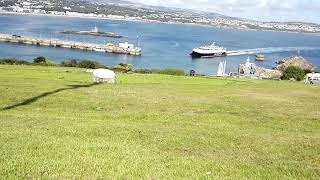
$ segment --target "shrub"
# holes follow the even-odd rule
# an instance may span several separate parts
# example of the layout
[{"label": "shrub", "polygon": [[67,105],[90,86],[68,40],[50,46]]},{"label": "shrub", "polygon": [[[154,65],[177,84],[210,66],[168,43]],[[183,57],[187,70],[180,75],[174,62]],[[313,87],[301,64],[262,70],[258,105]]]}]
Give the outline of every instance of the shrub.
[{"label": "shrub", "polygon": [[64,67],[78,67],[78,62],[76,60],[72,60],[70,61],[63,61],[60,65]]},{"label": "shrub", "polygon": [[160,70],[161,69],[151,69],[152,73],[155,74],[159,74]]},{"label": "shrub", "polygon": [[305,75],[309,73],[313,73],[312,72],[310,69],[306,69],[304,70],[305,74]]},{"label": "shrub", "polygon": [[8,59],[0,59],[0,64],[13,65],[29,65],[32,63],[22,60],[14,59],[10,59],[10,58]]},{"label": "shrub", "polygon": [[125,64],[121,63],[119,64],[116,66],[115,66],[114,70],[123,72],[127,72],[132,71],[132,65],[130,64]]},{"label": "shrub", "polygon": [[46,62],[46,58],[42,56],[38,56],[40,57],[36,57],[33,61],[35,64],[45,63]]},{"label": "shrub", "polygon": [[138,69],[134,70],[134,73],[145,74],[152,74],[153,73],[152,70],[148,69]]},{"label": "shrub", "polygon": [[100,68],[107,68],[107,67],[99,63],[98,62],[85,60],[86,61],[82,61],[78,63],[78,67],[81,68],[95,69]]},{"label": "shrub", "polygon": [[34,64],[44,66],[54,66],[56,65],[53,61],[49,60],[42,56],[38,56],[40,57],[36,57],[33,61]]},{"label": "shrub", "polygon": [[45,66],[56,66],[56,64],[52,61],[48,60],[44,61],[46,62],[40,63],[40,65]]},{"label": "shrub", "polygon": [[298,81],[299,81],[303,80],[305,75],[305,71],[302,69],[298,67],[294,66],[289,66],[284,72],[282,78],[284,80],[289,80],[293,78]]},{"label": "shrub", "polygon": [[164,69],[159,71],[158,73],[160,74],[173,75],[180,76],[184,76],[185,74],[186,73],[182,70],[170,68],[166,69]]},{"label": "shrub", "polygon": [[[28,62],[23,60],[19,60],[12,58],[4,59],[0,59],[0,64],[17,65],[30,65],[49,66],[54,66],[58,65],[56,64],[52,61],[47,59],[44,57],[41,56],[34,59],[33,63]],[[77,62],[76,60],[72,60],[70,61],[64,61],[60,64],[59,65],[63,67],[75,67],[92,69],[103,68],[109,68],[99,63],[98,62],[85,60],[86,61]]]}]

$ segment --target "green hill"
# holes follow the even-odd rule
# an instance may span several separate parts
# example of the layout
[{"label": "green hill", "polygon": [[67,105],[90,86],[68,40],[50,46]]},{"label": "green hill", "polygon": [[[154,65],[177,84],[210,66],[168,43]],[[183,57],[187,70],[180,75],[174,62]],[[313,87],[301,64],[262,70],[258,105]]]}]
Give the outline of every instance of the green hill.
[{"label": "green hill", "polygon": [[124,74],[117,77],[118,84],[113,85],[92,83],[91,74],[82,69],[32,66],[8,66],[0,65],[0,179],[96,179],[100,178],[115,179],[320,179],[320,86],[310,86],[295,82],[228,79],[158,75]]}]

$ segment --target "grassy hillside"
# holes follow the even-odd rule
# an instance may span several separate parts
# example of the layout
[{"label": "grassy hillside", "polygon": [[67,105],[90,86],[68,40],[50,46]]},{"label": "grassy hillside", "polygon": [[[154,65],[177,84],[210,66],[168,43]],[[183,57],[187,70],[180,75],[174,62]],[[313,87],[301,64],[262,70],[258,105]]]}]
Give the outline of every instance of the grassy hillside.
[{"label": "grassy hillside", "polygon": [[135,74],[118,76],[118,85],[93,84],[91,75],[82,69],[26,66],[0,66],[0,179],[17,178],[55,178],[59,179],[72,178],[94,179],[98,178],[147,179],[249,179],[320,179],[320,87],[293,82],[240,80],[234,79],[230,80],[159,75],[145,75]]}]

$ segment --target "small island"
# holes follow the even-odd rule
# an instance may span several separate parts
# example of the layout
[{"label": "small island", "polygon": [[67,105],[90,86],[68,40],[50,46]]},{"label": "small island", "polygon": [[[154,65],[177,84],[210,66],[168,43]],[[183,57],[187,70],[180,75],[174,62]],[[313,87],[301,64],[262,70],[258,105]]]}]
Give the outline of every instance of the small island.
[{"label": "small island", "polygon": [[64,34],[68,34],[83,35],[100,36],[115,38],[121,38],[124,36],[111,32],[100,32],[96,26],[90,31],[64,31],[60,33]]}]

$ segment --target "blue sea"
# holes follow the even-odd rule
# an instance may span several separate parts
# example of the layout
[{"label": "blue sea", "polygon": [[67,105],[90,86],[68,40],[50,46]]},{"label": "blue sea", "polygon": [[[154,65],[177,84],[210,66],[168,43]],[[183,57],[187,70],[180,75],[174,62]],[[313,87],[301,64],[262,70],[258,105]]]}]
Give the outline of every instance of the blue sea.
[{"label": "blue sea", "polygon": [[[131,43],[136,43],[139,35],[139,42],[144,54],[140,57],[125,55],[120,55],[86,51],[66,49],[13,44],[4,43],[0,43],[0,58],[11,57],[33,61],[31,60],[37,56],[44,56],[58,63],[62,61],[74,59],[79,60],[94,60],[109,66],[114,66],[120,63],[131,63],[135,69],[140,68],[150,68],[154,69],[171,68],[183,69],[187,72],[192,69],[201,74],[212,75],[216,74],[218,65],[221,60],[227,60],[227,72],[236,72],[238,65],[246,60],[248,56],[254,60],[254,53],[266,53],[266,61],[257,64],[267,68],[271,68],[275,66],[275,62],[283,58],[299,54],[317,66],[320,71],[320,36],[316,35],[295,33],[256,31],[246,31],[220,28],[189,25],[171,24],[110,20],[86,19],[81,18],[61,17],[37,16],[22,16],[0,15],[0,33],[16,34],[18,35],[86,42],[99,43],[117,43],[127,41]],[[189,55],[193,48],[212,43],[214,42],[225,47],[229,50],[234,50],[238,51],[243,55],[214,58],[192,59]],[[115,32],[126,37],[119,39],[100,37],[61,34],[60,32],[69,30],[78,31],[89,30],[96,25],[100,31]],[[248,55],[243,51],[253,53]]]}]

